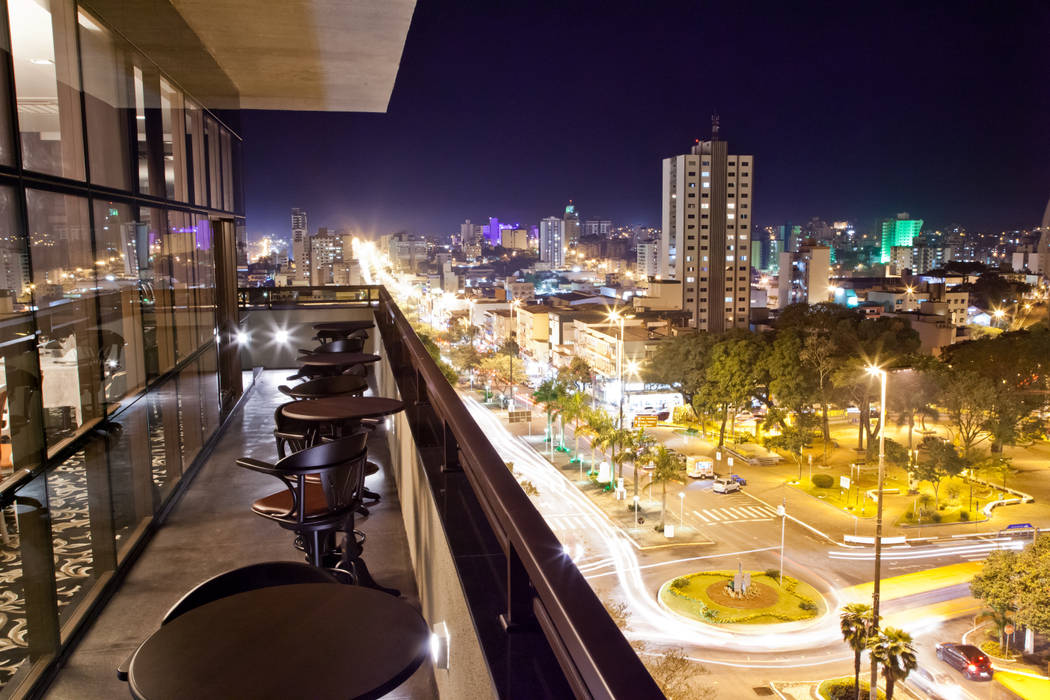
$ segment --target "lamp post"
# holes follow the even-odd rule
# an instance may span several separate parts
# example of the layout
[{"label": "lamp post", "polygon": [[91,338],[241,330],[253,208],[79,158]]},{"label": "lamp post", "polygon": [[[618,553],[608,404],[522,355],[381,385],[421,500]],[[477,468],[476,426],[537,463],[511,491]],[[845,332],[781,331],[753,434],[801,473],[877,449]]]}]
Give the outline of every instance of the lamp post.
[{"label": "lamp post", "polygon": [[[874,570],[872,613],[872,634],[877,635],[879,627],[880,581],[881,573],[881,541],[883,521],[883,496],[885,472],[885,431],[887,414],[886,409],[887,377],[887,370],[871,365],[867,370],[869,374],[880,377],[880,422],[876,518]],[[871,662],[870,700],[877,700],[878,662],[872,655]]]},{"label": "lamp post", "polygon": [[777,512],[782,520],[782,532],[780,552],[780,559],[779,582],[780,586],[783,587],[783,573],[784,551],[785,538],[786,520],[786,498],[777,508]]},{"label": "lamp post", "polygon": [[618,339],[616,351],[616,369],[618,380],[618,420],[617,425],[618,429],[623,429],[623,350],[624,316],[618,311],[615,310],[609,313],[609,319],[618,325]]},{"label": "lamp post", "polygon": [[681,503],[680,514],[680,526],[684,527],[684,510],[685,492],[684,488],[679,494],[680,499]]}]

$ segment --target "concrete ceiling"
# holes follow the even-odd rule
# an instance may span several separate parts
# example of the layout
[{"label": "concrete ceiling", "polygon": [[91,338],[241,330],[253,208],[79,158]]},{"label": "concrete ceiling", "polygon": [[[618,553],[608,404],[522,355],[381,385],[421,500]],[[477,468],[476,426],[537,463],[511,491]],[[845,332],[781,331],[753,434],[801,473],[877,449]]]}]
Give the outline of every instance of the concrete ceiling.
[{"label": "concrete ceiling", "polygon": [[415,5],[415,0],[85,0],[87,4],[151,58],[187,90],[211,108],[375,112],[386,112]]}]

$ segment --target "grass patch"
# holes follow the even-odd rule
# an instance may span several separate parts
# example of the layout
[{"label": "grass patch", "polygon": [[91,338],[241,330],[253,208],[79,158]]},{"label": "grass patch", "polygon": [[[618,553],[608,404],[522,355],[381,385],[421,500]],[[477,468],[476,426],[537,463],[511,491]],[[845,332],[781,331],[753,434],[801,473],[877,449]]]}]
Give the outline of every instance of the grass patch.
[{"label": "grass patch", "polygon": [[[855,694],[853,677],[847,677],[845,678],[824,680],[818,687],[818,695],[825,700],[854,700]],[[861,689],[861,698],[868,698],[870,693],[870,683],[862,679],[860,683]],[[877,693],[878,698],[885,699],[885,694],[880,688]]]},{"label": "grass patch", "polygon": [[1021,655],[1016,649],[1009,649],[1009,651],[1003,648],[997,640],[987,640],[979,644],[979,648],[991,657],[1010,660],[1020,659]]},{"label": "grass patch", "polygon": [[731,580],[736,572],[730,571],[700,572],[677,578],[663,585],[659,593],[660,599],[675,612],[694,619],[723,624],[772,624],[810,619],[816,617],[821,611],[820,595],[812,586],[786,575],[781,586],[776,575],[760,572],[751,572],[752,583],[772,589],[776,594],[774,602],[762,607],[745,607],[746,601],[741,601],[740,607],[715,601],[709,593],[709,588],[722,581]]},{"label": "grass patch", "polygon": [[[835,470],[820,472],[814,471],[812,480],[808,474],[808,470],[804,470],[801,482],[792,481],[788,482],[789,486],[821,500],[851,515],[862,517],[874,517],[876,504],[864,496],[866,491],[877,487],[877,477],[874,469],[868,469],[852,484],[852,488],[848,491],[839,487],[839,476],[849,476],[849,471],[841,472]],[[884,489],[899,489],[902,494],[907,491],[907,477],[905,471],[889,467]],[[829,476],[832,480],[832,484],[829,488],[823,486]],[[815,484],[815,480],[822,485]]]},{"label": "grass patch", "polygon": [[1034,677],[1006,671],[996,671],[994,676],[995,680],[1012,692],[1026,700],[1035,700],[1050,697],[1050,679],[1039,677]]},{"label": "grass patch", "polygon": [[915,509],[909,508],[897,521],[897,525],[928,525],[962,523],[983,519],[983,514],[969,511],[964,507],[954,506],[949,506],[943,509],[925,513],[918,518]]}]

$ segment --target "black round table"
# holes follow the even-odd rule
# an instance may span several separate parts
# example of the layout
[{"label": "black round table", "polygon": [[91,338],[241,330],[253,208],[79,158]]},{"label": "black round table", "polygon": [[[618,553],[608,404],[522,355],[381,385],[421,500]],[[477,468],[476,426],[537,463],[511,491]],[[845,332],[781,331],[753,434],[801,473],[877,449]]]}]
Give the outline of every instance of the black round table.
[{"label": "black round table", "polygon": [[348,331],[367,330],[374,327],[374,322],[367,320],[349,320],[347,321],[325,322],[317,323],[313,325],[314,330],[341,331]]},{"label": "black round table", "polygon": [[358,422],[362,419],[380,417],[399,412],[405,407],[402,401],[384,397],[363,397],[343,396],[297,401],[285,404],[281,410],[284,417],[314,423],[328,423],[336,425]]},{"label": "black round table", "polygon": [[353,375],[339,375],[337,376],[311,380],[290,388],[286,394],[296,399],[313,399],[363,393],[368,387],[368,383],[365,378]]},{"label": "black round table", "polygon": [[333,374],[341,374],[345,369],[357,365],[377,362],[382,358],[378,355],[363,353],[318,353],[316,354],[300,356],[297,360],[302,367],[308,367]]},{"label": "black round table", "polygon": [[184,614],[159,629],[137,650],[130,664],[129,681],[132,696],[141,700],[251,698],[255,700],[376,698],[393,690],[413,674],[428,653],[430,632],[425,619],[407,603],[377,590],[348,585],[315,583],[263,588],[220,599]]}]

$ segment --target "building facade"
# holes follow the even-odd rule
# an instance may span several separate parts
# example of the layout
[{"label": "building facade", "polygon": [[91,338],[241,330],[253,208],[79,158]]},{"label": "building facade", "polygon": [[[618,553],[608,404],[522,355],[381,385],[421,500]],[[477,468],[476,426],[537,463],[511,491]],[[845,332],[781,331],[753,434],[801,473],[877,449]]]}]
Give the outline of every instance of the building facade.
[{"label": "building facade", "polygon": [[539,234],[539,249],[540,261],[549,263],[552,269],[558,269],[564,266],[566,247],[564,232],[564,221],[557,217],[548,217],[541,220]]},{"label": "building facade", "polygon": [[913,247],[915,238],[920,234],[924,221],[920,219],[911,219],[907,212],[902,212],[894,219],[888,219],[881,222],[880,227],[881,253],[881,263],[891,263],[892,247]]},{"label": "building facade", "polygon": [[636,273],[645,278],[654,277],[660,274],[660,241],[649,241],[638,244],[636,252]]},{"label": "building facade", "polygon": [[683,308],[692,312],[692,325],[698,329],[718,332],[733,328],[748,328],[750,301],[750,231],[753,203],[753,157],[749,155],[730,155],[727,142],[718,139],[716,121],[711,140],[696,143],[688,154],[663,159],[661,264],[660,273],[663,279],[676,279],[682,283]]},{"label": "building facade", "polygon": [[579,216],[575,209],[575,206],[570,199],[569,203],[565,208],[563,219],[563,231],[565,246],[571,248],[576,246],[580,239],[581,231]]},{"label": "building facade", "polygon": [[799,245],[797,252],[784,252],[780,253],[778,284],[778,307],[782,308],[795,303],[805,303],[811,305],[828,301],[830,274],[830,264],[831,248],[811,241]]},{"label": "building facade", "polygon": [[295,262],[297,279],[306,282],[310,277],[310,241],[308,231],[308,217],[305,210],[293,208],[291,214],[292,250],[292,258]]}]

